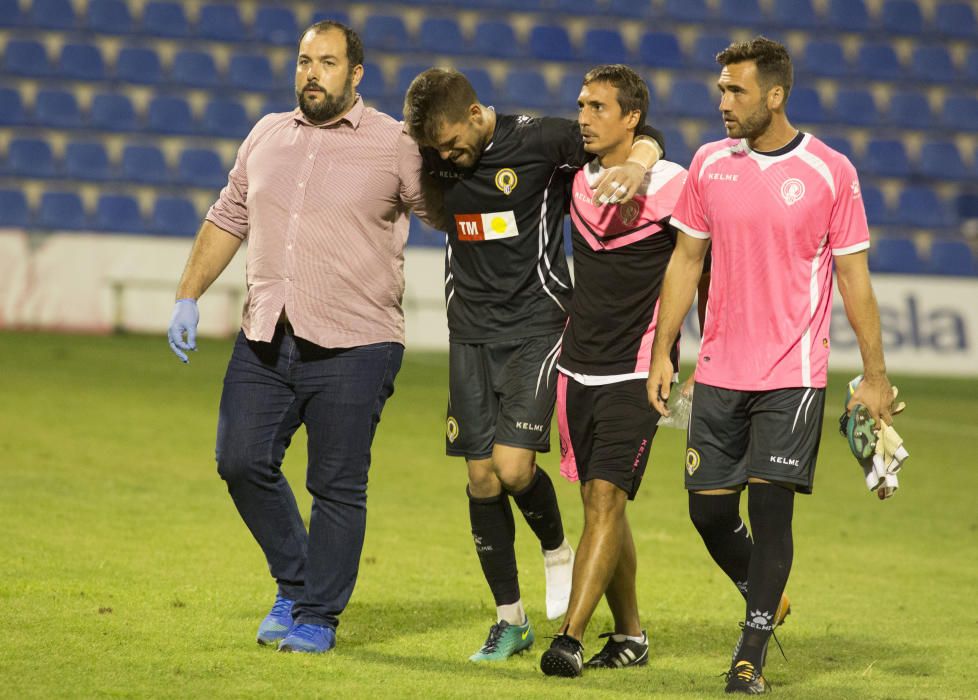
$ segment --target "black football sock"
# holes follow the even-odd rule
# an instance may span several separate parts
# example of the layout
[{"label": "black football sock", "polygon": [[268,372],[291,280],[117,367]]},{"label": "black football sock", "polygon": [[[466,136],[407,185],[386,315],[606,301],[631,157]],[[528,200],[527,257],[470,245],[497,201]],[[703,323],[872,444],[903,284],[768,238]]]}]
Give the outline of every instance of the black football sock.
[{"label": "black football sock", "polygon": [[552,481],[545,471],[537,465],[529,485],[519,493],[511,492],[512,497],[529,525],[540,541],[543,549],[554,550],[561,546],[565,537],[556,495]]},{"label": "black football sock", "polygon": [[751,535],[739,512],[740,493],[720,495],[706,495],[689,492],[689,512],[691,520],[701,536],[712,558],[746,598],[748,581],[749,568],[753,546]]},{"label": "black football sock", "polygon": [[754,547],[750,563],[748,579],[747,611],[741,647],[737,653],[736,660],[748,660],[759,670],[763,665],[765,648],[774,627],[774,617],[787,582],[793,557],[792,522],[794,490],[773,484],[750,484],[748,488],[748,511],[754,539]]},{"label": "black football sock", "polygon": [[476,549],[485,578],[492,592],[497,606],[515,603],[520,600],[520,593],[514,544],[515,536],[515,522],[508,495],[503,492],[497,496],[486,498],[475,498],[469,495],[469,508],[471,529]]}]

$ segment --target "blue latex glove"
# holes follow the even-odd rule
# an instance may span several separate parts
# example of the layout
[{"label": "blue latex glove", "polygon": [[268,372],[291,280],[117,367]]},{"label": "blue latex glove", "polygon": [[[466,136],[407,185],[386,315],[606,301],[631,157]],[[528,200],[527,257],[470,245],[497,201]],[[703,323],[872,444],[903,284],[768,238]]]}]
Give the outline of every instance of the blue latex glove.
[{"label": "blue latex glove", "polygon": [[[185,351],[196,351],[196,338],[199,313],[196,300],[189,298],[177,300],[174,308],[168,332],[169,346],[176,356],[184,363],[190,363]],[[186,341],[183,340],[186,333]]]}]

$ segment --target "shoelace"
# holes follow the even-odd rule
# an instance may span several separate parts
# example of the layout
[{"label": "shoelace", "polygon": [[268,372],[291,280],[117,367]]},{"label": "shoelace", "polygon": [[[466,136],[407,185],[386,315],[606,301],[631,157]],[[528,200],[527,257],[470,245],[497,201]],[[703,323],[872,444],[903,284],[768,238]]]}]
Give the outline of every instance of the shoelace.
[{"label": "shoelace", "polygon": [[317,634],[319,631],[319,626],[310,624],[298,624],[290,631],[290,636],[296,637],[311,642],[315,642]]},{"label": "shoelace", "polygon": [[551,639],[558,645],[575,654],[582,651],[583,647],[579,642],[568,635],[564,634],[560,634],[552,636],[546,638]]},{"label": "shoelace", "polygon": [[277,595],[275,602],[272,607],[271,612],[272,616],[283,616],[289,613],[293,605],[293,601]]},{"label": "shoelace", "polygon": [[488,653],[495,651],[501,638],[504,628],[498,623],[491,626],[487,639],[482,648],[482,651]]},{"label": "shoelace", "polygon": [[[775,631],[772,628],[771,636],[774,640],[782,656],[787,663],[788,660],[781,644],[776,635]],[[745,627],[745,623],[742,621],[738,623],[743,635]]]}]

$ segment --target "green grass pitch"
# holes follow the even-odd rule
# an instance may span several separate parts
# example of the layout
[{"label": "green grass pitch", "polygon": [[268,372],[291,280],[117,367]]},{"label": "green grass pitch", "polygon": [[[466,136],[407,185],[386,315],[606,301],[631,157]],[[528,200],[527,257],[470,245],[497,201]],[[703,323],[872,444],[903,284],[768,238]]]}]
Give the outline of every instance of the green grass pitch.
[{"label": "green grass pitch", "polygon": [[[558,624],[544,617],[542,559],[526,524],[518,522],[518,551],[523,598],[539,639],[531,652],[499,666],[475,666],[465,660],[482,642],[494,613],[468,533],[464,464],[443,455],[446,356],[409,351],[375,441],[368,510],[368,530],[358,586],[338,630],[339,647],[324,657],[279,654],[254,644],[255,629],[273,599],[274,588],[259,550],[237,515],[214,466],[213,445],[219,393],[230,341],[204,341],[189,367],[175,362],[162,337],[92,337],[0,333],[0,606],[5,630],[0,639],[0,697],[372,697],[718,697],[743,608],[738,594],[709,558],[688,519],[682,482],[683,434],[660,430],[641,492],[628,510],[639,551],[639,604],[653,644],[647,668],[593,673],[575,681],[543,677],[538,658]],[[974,447],[978,439],[978,380],[893,377],[910,407],[897,423],[911,453],[896,498],[881,504],[868,491],[835,426],[846,376],[834,374],[831,381],[815,495],[796,499],[794,565],[788,587],[794,611],[779,634],[789,661],[772,649],[766,672],[778,698],[973,698],[978,696],[978,479]],[[578,540],[583,520],[576,488],[560,479],[557,488],[570,540]],[[305,441],[299,434],[285,464],[305,514],[310,506],[303,484]],[[584,639],[587,653],[595,651],[611,617],[602,603]],[[556,476],[554,451],[540,460]]]}]

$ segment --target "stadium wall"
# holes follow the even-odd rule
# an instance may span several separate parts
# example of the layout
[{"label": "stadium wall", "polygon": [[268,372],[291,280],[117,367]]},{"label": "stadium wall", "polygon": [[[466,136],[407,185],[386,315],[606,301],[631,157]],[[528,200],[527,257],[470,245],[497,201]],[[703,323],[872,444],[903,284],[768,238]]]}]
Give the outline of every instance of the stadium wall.
[{"label": "stadium wall", "polygon": [[[32,236],[21,230],[0,230],[0,328],[88,332],[126,331],[164,334],[171,314],[174,287],[193,241],[186,238],[67,233]],[[874,287],[879,300],[888,368],[894,372],[978,376],[978,279],[875,274]],[[438,249],[409,247],[405,252],[406,291],[404,299],[409,349],[445,349],[447,345],[443,291],[443,252]],[[237,331],[244,296],[245,256],[239,253],[201,302],[201,335],[228,336]],[[857,371],[861,365],[858,347],[837,293],[832,318],[832,369]],[[692,312],[684,328],[683,357],[689,359],[696,355],[698,336]]]}]

